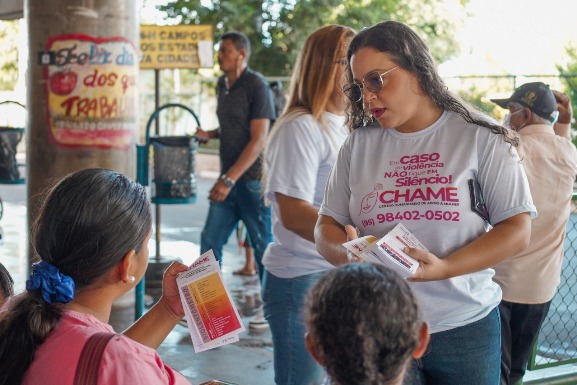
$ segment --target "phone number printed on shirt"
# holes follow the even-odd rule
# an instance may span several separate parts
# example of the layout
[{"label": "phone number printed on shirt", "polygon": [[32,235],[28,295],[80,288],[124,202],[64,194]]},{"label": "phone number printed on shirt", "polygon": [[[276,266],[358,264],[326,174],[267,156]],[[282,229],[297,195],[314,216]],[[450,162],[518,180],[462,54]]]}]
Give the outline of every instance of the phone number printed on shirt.
[{"label": "phone number printed on shirt", "polygon": [[[379,223],[390,222],[404,220],[406,221],[411,220],[420,220],[422,219],[438,221],[452,221],[459,222],[459,212],[457,211],[429,210],[422,212],[415,210],[411,211],[400,211],[395,213],[391,212],[378,214],[375,219]],[[371,218],[362,221],[362,225],[365,227],[375,225],[375,220]]]}]

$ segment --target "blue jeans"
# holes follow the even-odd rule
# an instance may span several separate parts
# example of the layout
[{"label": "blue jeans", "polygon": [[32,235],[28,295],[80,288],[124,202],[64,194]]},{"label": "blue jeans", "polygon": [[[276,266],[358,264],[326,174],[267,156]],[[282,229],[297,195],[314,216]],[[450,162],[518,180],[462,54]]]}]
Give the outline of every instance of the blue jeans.
[{"label": "blue jeans", "polygon": [[266,270],[263,285],[264,314],[271,328],[274,353],[274,361],[275,381],[276,385],[303,385],[320,384],[324,376],[324,371],[309,354],[305,347],[304,337],[306,330],[303,314],[303,308],[306,294],[309,288],[322,276],[323,272],[287,279],[277,277]]},{"label": "blue jeans", "polygon": [[413,360],[404,381],[404,385],[462,385],[466,384],[485,385],[498,385],[500,380],[500,361],[501,357],[500,336],[500,322],[498,308],[494,308],[485,318],[464,326],[442,332],[431,334],[431,339],[428,347],[422,358]]},{"label": "blue jeans", "polygon": [[222,266],[222,249],[241,219],[244,223],[253,248],[259,276],[261,283],[264,269],[262,265],[262,257],[267,246],[272,240],[270,207],[265,205],[260,180],[246,181],[238,180],[225,200],[221,202],[211,203],[205,225],[201,235],[201,254],[212,249],[217,259]]}]

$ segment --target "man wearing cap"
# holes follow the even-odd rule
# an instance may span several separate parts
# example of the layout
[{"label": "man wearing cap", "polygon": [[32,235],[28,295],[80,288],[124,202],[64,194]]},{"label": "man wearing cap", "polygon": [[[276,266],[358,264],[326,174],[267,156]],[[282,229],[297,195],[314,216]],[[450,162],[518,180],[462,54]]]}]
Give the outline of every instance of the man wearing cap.
[{"label": "man wearing cap", "polygon": [[577,174],[577,150],[570,140],[570,125],[572,117],[571,103],[568,96],[558,91],[551,91],[548,85],[540,82],[523,84],[507,99],[491,99],[498,105],[509,110],[506,120],[520,136],[519,152],[528,178],[532,196],[539,216],[531,222],[531,237],[529,247],[518,254],[505,260],[496,266],[494,280],[502,287],[503,299],[499,306],[501,318],[502,349],[501,372],[501,385],[515,384],[523,378],[531,351],[542,323],[546,316],[559,283],[564,249],[565,228],[570,214],[570,205],[574,182]]}]

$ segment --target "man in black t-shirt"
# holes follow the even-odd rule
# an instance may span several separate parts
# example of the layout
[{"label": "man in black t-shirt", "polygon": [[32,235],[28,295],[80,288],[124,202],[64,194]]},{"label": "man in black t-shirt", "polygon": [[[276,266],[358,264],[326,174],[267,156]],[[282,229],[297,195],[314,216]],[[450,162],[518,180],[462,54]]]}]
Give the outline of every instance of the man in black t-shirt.
[{"label": "man in black t-shirt", "polygon": [[[220,138],[220,151],[221,175],[209,193],[210,207],[208,215],[201,237],[201,254],[211,248],[220,264],[222,260],[222,248],[241,219],[245,225],[253,248],[259,276],[262,281],[263,270],[262,259],[266,246],[272,241],[270,214],[270,208],[265,205],[261,188],[262,166],[262,155],[271,121],[276,119],[271,91],[266,79],[260,74],[250,69],[247,64],[250,53],[250,42],[244,34],[237,32],[228,32],[221,37],[218,59],[219,65],[224,74],[219,78],[216,91],[218,100],[217,113],[220,129],[212,131],[198,130],[196,135],[209,139]],[[260,326],[255,322],[251,322],[250,327],[267,326],[263,318]]]}]

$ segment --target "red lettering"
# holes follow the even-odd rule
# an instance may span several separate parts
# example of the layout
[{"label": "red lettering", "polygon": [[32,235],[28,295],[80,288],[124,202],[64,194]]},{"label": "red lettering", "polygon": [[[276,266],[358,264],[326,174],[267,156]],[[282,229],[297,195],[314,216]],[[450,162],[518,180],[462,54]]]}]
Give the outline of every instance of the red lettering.
[{"label": "red lettering", "polygon": [[98,87],[109,86],[114,86],[118,77],[117,73],[113,73],[105,74],[106,73],[99,74],[98,69],[95,69],[92,73],[86,76],[83,81],[83,84],[88,87],[93,87],[100,86]]},{"label": "red lettering", "polygon": [[430,187],[418,188],[412,191],[411,189],[397,190],[389,190],[382,192],[379,196],[380,203],[387,204],[400,202],[405,203],[412,202],[416,200],[425,201],[438,200],[448,202],[459,202],[458,198],[457,187],[439,187],[437,190]]},{"label": "red lettering", "polygon": [[408,155],[401,157],[400,162],[402,164],[414,164],[439,161],[440,157],[440,153],[432,153],[430,154],[412,155]]},{"label": "red lettering", "polygon": [[108,81],[107,85],[112,86],[114,86],[116,84],[116,80],[118,77],[119,76],[115,73],[110,73],[108,76]]},{"label": "red lettering", "polygon": [[430,200],[429,192],[430,188],[427,188],[426,194],[421,188],[417,188],[414,192],[410,199],[406,200],[407,202],[411,202],[417,199],[423,201]]},{"label": "red lettering", "polygon": [[64,107],[65,109],[65,115],[70,117],[72,108],[77,100],[80,99],[78,96],[76,96],[68,98],[61,103],[61,107]]},{"label": "red lettering", "polygon": [[123,92],[124,94],[129,86],[133,86],[135,83],[135,78],[136,77],[132,76],[123,75],[121,79],[121,83]]},{"label": "red lettering", "polygon": [[104,96],[97,98],[81,98],[77,96],[73,96],[64,100],[60,106],[64,108],[64,115],[70,117],[82,117],[105,118],[110,118],[130,116],[133,112],[131,98],[126,99],[125,97],[119,98],[111,98]]},{"label": "red lettering", "polygon": [[97,110],[98,104],[96,99],[91,99],[85,98],[80,100],[77,106],[77,112],[76,116],[82,116],[89,117],[91,113],[93,113],[93,117],[97,117]]},{"label": "red lettering", "polygon": [[116,97],[112,99],[111,103],[108,102],[108,98],[104,96],[99,98],[100,104],[99,102],[100,106],[101,117],[104,118],[114,117],[118,116],[118,105]]},{"label": "red lettering", "polygon": [[206,257],[202,259],[197,261],[190,266],[189,268],[191,268],[196,267],[196,266],[209,261],[209,259],[210,258]]},{"label": "red lettering", "polygon": [[445,201],[453,202],[457,202],[459,201],[458,198],[457,187],[447,187],[445,188],[447,192],[447,193],[445,197]]}]

